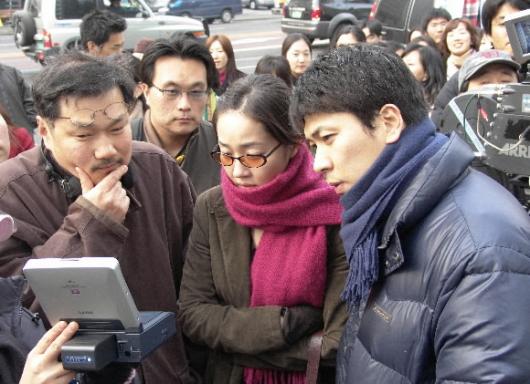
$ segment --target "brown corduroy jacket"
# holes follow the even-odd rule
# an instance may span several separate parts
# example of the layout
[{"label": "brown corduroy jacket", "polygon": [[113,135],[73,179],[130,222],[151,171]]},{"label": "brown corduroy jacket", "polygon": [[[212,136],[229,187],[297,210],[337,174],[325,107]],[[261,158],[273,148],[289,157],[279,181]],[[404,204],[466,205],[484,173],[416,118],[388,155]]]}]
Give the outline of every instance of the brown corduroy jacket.
[{"label": "brown corduroy jacket", "polygon": [[[180,318],[184,333],[195,343],[207,346],[209,353],[206,374],[206,382],[220,384],[242,384],[243,366],[295,370],[306,370],[309,336],[290,346],[284,341],[280,326],[280,306],[249,308],[250,294],[250,271],[252,242],[250,229],[237,224],[227,211],[220,186],[211,189],[199,196],[195,209],[194,222],[184,268],[180,294]],[[338,232],[338,225],[328,229],[327,285],[323,310],[324,330],[321,357],[327,365],[334,365],[336,351],[347,316],[346,309],[339,297],[344,285],[348,269],[343,247]]]},{"label": "brown corduroy jacket", "polygon": [[[17,227],[17,232],[7,241],[0,243],[0,276],[18,275],[29,258],[62,257],[110,256],[118,259],[126,281],[139,310],[177,312],[177,301],[186,244],[191,228],[195,194],[187,176],[183,173],[172,158],[160,149],[151,144],[133,142],[133,153],[129,166],[134,178],[134,184],[127,192],[131,202],[124,224],[116,222],[79,194],[68,200],[58,181],[50,182],[50,176],[40,148],[31,149],[14,158],[0,164],[0,209],[13,216]],[[180,328],[177,326],[177,334],[142,363],[142,372],[146,383],[195,383],[190,374]],[[30,307],[34,298],[31,293],[25,299],[25,304]]]}]

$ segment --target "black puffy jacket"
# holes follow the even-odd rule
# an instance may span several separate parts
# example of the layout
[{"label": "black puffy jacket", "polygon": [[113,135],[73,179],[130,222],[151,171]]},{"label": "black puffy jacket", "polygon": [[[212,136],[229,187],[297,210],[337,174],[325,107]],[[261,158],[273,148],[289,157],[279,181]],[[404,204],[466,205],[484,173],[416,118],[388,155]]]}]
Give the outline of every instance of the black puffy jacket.
[{"label": "black puffy jacket", "polygon": [[530,383],[530,219],[520,205],[505,189],[483,174],[468,167],[473,155],[465,143],[453,135],[448,143],[426,163],[396,203],[384,227],[379,248],[384,270],[382,279],[373,289],[362,316],[351,316],[343,333],[337,363],[337,383],[367,383]]}]

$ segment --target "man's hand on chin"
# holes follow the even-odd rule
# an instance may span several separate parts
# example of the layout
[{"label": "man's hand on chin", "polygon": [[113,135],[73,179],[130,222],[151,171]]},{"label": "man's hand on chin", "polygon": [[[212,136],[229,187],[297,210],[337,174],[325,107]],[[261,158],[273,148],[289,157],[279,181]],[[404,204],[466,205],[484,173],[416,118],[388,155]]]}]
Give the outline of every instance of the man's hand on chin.
[{"label": "man's hand on chin", "polygon": [[83,197],[100,209],[117,222],[123,223],[130,204],[130,200],[120,180],[127,171],[128,167],[125,165],[121,165],[104,177],[100,182],[95,185],[87,173],[77,166],[76,171],[80,181]]}]

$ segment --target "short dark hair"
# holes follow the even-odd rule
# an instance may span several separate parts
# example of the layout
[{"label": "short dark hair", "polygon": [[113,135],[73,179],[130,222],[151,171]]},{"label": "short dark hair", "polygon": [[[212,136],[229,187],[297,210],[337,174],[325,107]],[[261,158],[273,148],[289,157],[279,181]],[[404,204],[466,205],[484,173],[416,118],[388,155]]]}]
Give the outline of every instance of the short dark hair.
[{"label": "short dark hair", "polygon": [[401,112],[406,125],[412,125],[427,117],[428,113],[421,87],[402,60],[394,54],[387,52],[379,46],[363,43],[348,47],[342,47],[331,51],[318,57],[299,79],[292,98],[290,114],[293,125],[299,129],[303,129],[306,116],[318,113],[352,113],[367,127],[371,130],[374,119],[381,108],[386,104],[395,104]]},{"label": "short dark hair", "polygon": [[33,82],[32,92],[36,110],[41,117],[52,121],[60,116],[59,104],[62,98],[71,96],[76,97],[92,97],[104,94],[116,87],[121,91],[125,103],[131,105],[134,101],[134,94],[135,84],[131,76],[122,68],[109,62],[108,60],[96,58],[80,52],[72,51],[59,56],[43,69]]},{"label": "short dark hair", "polygon": [[292,33],[287,35],[283,41],[281,49],[281,55],[285,57],[286,57],[287,52],[292,45],[296,42],[300,40],[303,40],[308,46],[311,53],[312,53],[312,47],[311,42],[307,36],[303,34],[299,33]]},{"label": "short dark hair", "polygon": [[482,8],[481,13],[481,21],[482,27],[487,35],[491,35],[492,27],[492,21],[495,17],[500,9],[504,4],[508,4],[519,10],[525,10],[530,8],[530,4],[528,0],[486,0]]},{"label": "short dark hair", "polygon": [[[133,81],[137,84],[141,82],[139,71],[141,61],[136,57],[132,54],[128,52],[122,52],[122,53],[106,57],[104,59],[111,63],[120,67],[126,71],[133,79]],[[144,111],[147,106],[144,94],[142,92],[131,105],[132,110],[136,105],[137,101],[140,101]]]},{"label": "short dark hair", "polygon": [[162,57],[176,57],[182,59],[196,60],[200,62],[205,66],[207,78],[207,85],[209,89],[216,89],[219,83],[217,71],[213,60],[208,50],[205,46],[194,39],[185,35],[181,35],[176,38],[171,40],[165,39],[158,39],[152,42],[146,50],[141,61],[140,70],[140,77],[142,81],[149,86],[153,85],[152,81],[154,76],[155,66],[157,60]]},{"label": "short dark hair", "polygon": [[[425,35],[421,35],[413,39],[408,43],[411,44],[420,44],[424,45],[427,44],[429,46],[435,49],[439,49],[437,47],[437,45],[433,39],[429,36]],[[426,43],[425,44],[421,44],[424,43]]]},{"label": "short dark hair", "polygon": [[233,83],[219,100],[216,111],[216,118],[228,111],[238,111],[258,122],[264,125],[265,129],[277,140],[283,144],[295,144],[303,141],[303,136],[300,132],[293,128],[289,121],[289,100],[291,92],[283,80],[269,74],[259,75],[252,74]]},{"label": "short dark hair", "polygon": [[284,81],[289,88],[292,88],[293,84],[293,79],[290,68],[289,63],[285,57],[279,56],[265,55],[257,62],[255,70],[255,74],[270,74],[280,78]]},{"label": "short dark hair", "polygon": [[446,9],[442,8],[434,8],[423,18],[422,22],[422,26],[421,28],[424,33],[426,33],[428,24],[429,24],[431,20],[438,18],[442,18],[447,20],[448,21],[452,19],[451,15],[450,14]]},{"label": "short dark hair", "polygon": [[137,83],[141,82],[139,70],[140,66],[141,60],[136,57],[132,54],[128,52],[124,52],[103,58],[111,63],[119,66],[126,70],[133,78],[134,82]]},{"label": "short dark hair", "polygon": [[100,46],[108,41],[111,34],[124,32],[127,28],[127,24],[125,19],[115,13],[105,10],[94,10],[83,17],[80,27],[80,37],[82,46],[86,51],[88,42],[91,41]]},{"label": "short dark hair", "polygon": [[382,48],[387,52],[392,53],[398,55],[400,55],[399,51],[404,50],[406,46],[402,43],[394,40],[380,40],[380,41],[376,43],[376,45]]},{"label": "short dark hair", "polygon": [[382,36],[383,34],[383,26],[381,22],[378,20],[374,19],[372,20],[367,20],[362,24],[362,28],[367,28],[371,34],[377,35],[378,36]]},{"label": "short dark hair", "polygon": [[341,26],[337,34],[335,34],[335,38],[331,40],[330,46],[336,49],[336,45],[338,40],[342,35],[349,34],[353,35],[357,42],[366,42],[366,36],[360,27],[356,25],[351,24],[348,24]]}]

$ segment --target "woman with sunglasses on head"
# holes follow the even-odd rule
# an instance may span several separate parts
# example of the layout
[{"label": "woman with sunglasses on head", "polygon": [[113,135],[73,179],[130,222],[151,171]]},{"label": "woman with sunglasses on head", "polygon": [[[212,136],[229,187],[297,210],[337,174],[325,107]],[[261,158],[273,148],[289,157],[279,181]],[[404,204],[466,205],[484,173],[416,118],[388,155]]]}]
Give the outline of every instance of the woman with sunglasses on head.
[{"label": "woman with sunglasses on head", "polygon": [[217,112],[218,147],[211,154],[222,166],[221,185],[205,192],[198,198],[180,292],[180,317],[184,333],[194,342],[208,347],[206,383],[264,383],[304,383],[309,341],[315,332],[323,330],[321,357],[322,382],[334,382],[333,369],[335,354],[347,314],[339,297],[347,275],[347,265],[338,231],[341,211],[336,193],[312,168],[312,158],[301,134],[289,126],[288,115],[290,89],[282,80],[271,75],[251,75],[232,84],[220,101]]}]

